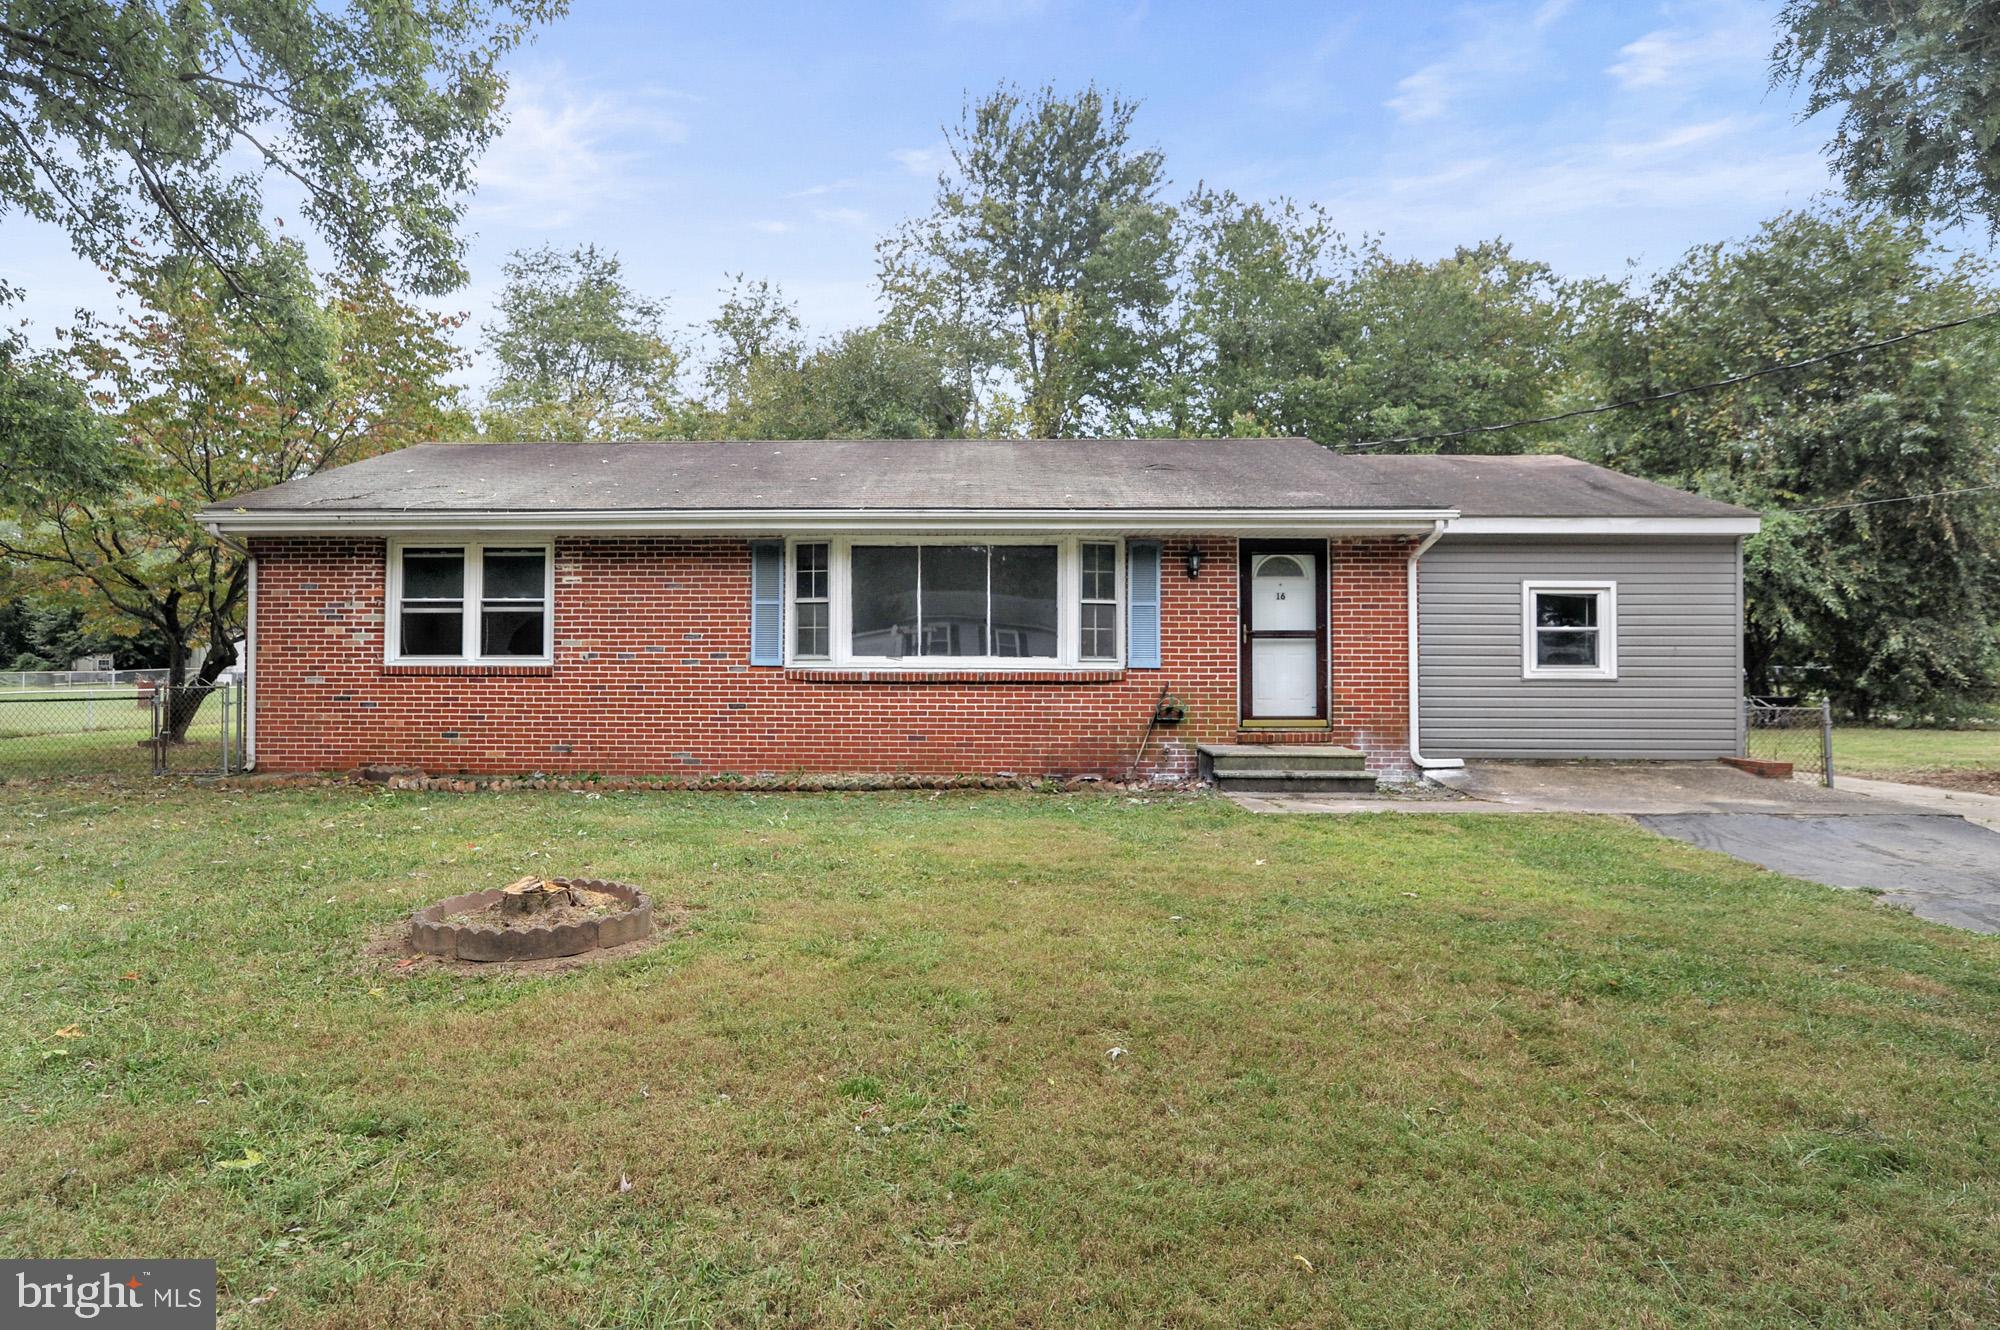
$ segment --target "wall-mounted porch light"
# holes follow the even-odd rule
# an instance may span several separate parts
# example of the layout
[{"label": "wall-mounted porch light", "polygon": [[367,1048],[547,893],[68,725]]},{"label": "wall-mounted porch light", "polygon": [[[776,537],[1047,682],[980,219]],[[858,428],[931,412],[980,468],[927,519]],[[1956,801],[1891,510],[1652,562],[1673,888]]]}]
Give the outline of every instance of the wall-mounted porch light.
[{"label": "wall-mounted porch light", "polygon": [[1202,562],[1202,556],[1199,548],[1190,548],[1186,554],[1184,563],[1186,576],[1191,580],[1198,578]]}]

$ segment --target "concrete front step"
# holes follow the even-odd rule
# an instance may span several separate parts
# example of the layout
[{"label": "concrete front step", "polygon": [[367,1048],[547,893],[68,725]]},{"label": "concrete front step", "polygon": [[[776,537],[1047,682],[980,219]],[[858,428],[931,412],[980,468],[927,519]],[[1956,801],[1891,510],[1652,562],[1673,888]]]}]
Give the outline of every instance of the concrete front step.
[{"label": "concrete front step", "polygon": [[1218,764],[1212,773],[1216,788],[1225,792],[1250,794],[1309,793],[1348,795],[1372,795],[1378,792],[1377,777],[1365,771],[1307,769],[1229,768]]},{"label": "concrete front step", "polygon": [[1248,793],[1316,793],[1357,795],[1374,794],[1377,789],[1376,777],[1367,771],[1363,752],[1330,743],[1286,743],[1282,744],[1198,744],[1203,770],[1222,791]]},{"label": "concrete front step", "polygon": [[1273,770],[1327,772],[1365,772],[1365,755],[1357,750],[1337,745],[1288,743],[1284,744],[1200,744],[1198,749],[1203,761],[1218,773],[1225,771]]}]

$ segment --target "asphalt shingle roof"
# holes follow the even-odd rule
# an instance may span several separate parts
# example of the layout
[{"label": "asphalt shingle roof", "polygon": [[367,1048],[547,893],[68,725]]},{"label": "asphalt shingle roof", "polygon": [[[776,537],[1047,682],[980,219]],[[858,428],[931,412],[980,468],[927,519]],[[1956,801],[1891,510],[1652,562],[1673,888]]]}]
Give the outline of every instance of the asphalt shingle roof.
[{"label": "asphalt shingle roof", "polygon": [[846,440],[759,442],[425,444],[347,465],[215,504],[208,513],[406,514],[421,512],[660,512],[938,510],[1118,510],[1459,509],[1465,516],[1644,517],[1743,516],[1744,510],[1560,456],[1339,456],[1307,439],[966,441]]}]

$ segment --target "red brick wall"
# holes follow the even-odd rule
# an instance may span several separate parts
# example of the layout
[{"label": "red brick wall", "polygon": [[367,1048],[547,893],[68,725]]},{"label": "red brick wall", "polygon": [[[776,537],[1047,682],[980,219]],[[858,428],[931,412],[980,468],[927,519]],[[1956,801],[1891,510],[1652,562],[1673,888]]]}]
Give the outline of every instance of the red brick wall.
[{"label": "red brick wall", "polygon": [[[257,539],[256,764],[264,771],[348,770],[372,763],[416,765],[431,773],[660,775],[690,779],[721,774],[1124,775],[1163,683],[1188,707],[1184,725],[1156,731],[1139,769],[1148,776],[1192,775],[1195,742],[1237,738],[1237,565],[1234,539],[1166,537],[1163,560],[1163,669],[1126,671],[1099,679],[954,676],[923,681],[862,681],[748,664],[748,543],[732,538],[559,538],[556,547],[553,667],[414,667],[383,664],[385,543],[379,539],[309,538]],[[1406,770],[1405,544],[1400,540],[1337,542],[1330,567],[1334,740],[1365,747],[1372,767],[1388,775]],[[1186,579],[1182,561],[1193,543],[1205,560],[1199,580]]]}]

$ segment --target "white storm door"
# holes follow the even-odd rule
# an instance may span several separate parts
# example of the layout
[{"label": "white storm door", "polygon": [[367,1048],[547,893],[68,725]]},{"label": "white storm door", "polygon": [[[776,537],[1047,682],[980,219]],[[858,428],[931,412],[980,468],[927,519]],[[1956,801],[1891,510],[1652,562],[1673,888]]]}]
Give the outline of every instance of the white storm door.
[{"label": "white storm door", "polygon": [[1247,615],[1245,625],[1246,719],[1313,719],[1321,716],[1321,612],[1318,602],[1318,556],[1305,551],[1251,552],[1245,559],[1248,574]]}]

